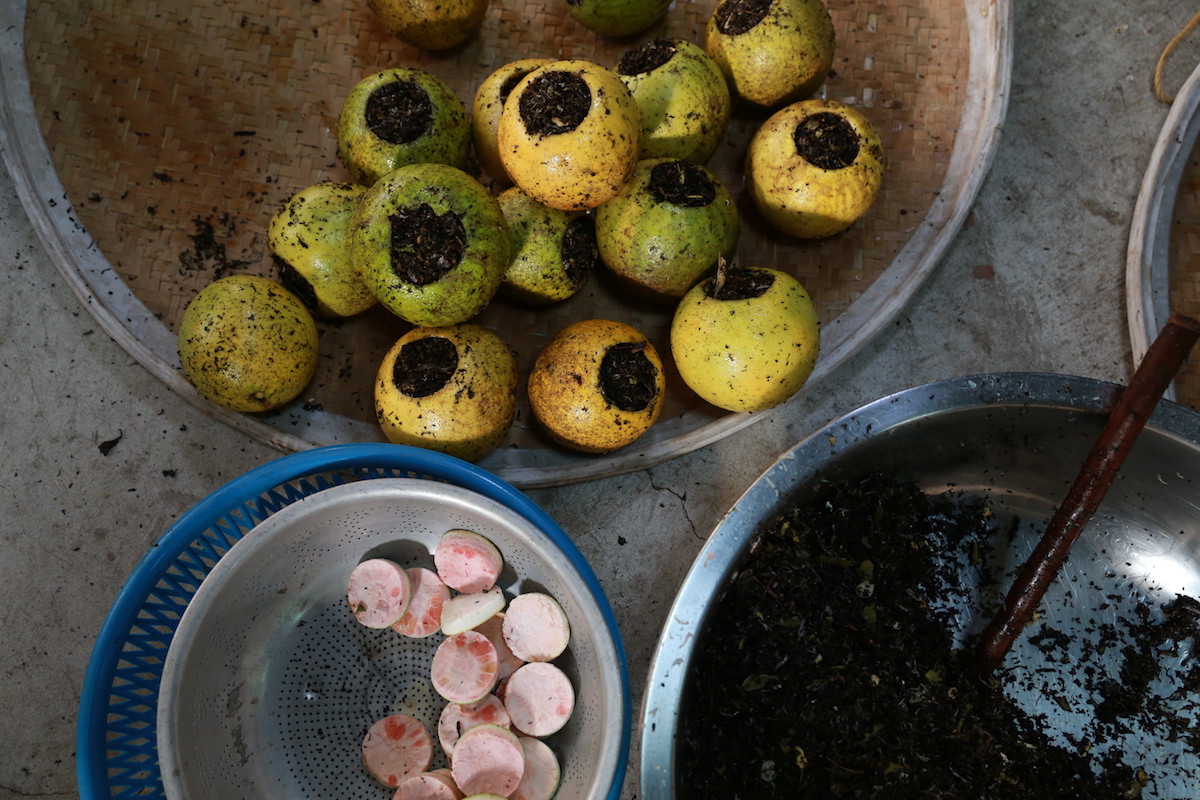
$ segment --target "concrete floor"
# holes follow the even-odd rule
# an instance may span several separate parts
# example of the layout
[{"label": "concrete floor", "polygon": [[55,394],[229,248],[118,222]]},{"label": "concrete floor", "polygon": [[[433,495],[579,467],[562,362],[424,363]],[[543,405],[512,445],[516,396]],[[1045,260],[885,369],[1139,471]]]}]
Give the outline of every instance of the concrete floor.
[{"label": "concrete floor", "polygon": [[[573,536],[597,572],[617,612],[630,660],[636,700],[667,607],[696,550],[729,505],[783,450],[831,418],[874,398],[926,381],[969,373],[1018,370],[1062,372],[1121,382],[1131,371],[1124,302],[1125,249],[1138,186],[1168,108],[1151,95],[1151,77],[1160,48],[1188,21],[1195,3],[1045,0],[1014,4],[1015,60],[1007,122],[997,159],[965,228],[930,280],[886,332],[809,395],[809,400],[716,444],[652,469],[575,486],[529,492]],[[118,589],[152,541],[196,501],[236,475],[278,456],[176,398],[103,333],[64,283],[34,234],[5,174],[0,176],[0,228],[6,279],[0,292],[0,428],[5,465],[0,471],[0,693],[7,711],[0,719],[0,797],[76,797],[74,738],[77,702],[93,640]],[[1197,60],[1200,48],[1188,42],[1172,60],[1166,84],[1178,87]],[[625,795],[636,795],[634,761]],[[118,437],[107,454],[98,445]]]}]

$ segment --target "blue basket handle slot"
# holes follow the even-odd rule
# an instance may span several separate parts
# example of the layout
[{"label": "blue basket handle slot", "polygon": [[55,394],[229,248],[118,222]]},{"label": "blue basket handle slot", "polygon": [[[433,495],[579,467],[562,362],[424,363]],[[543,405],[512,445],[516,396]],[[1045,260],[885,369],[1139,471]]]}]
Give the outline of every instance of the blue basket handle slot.
[{"label": "blue basket handle slot", "polygon": [[[611,633],[621,675],[624,720],[633,719],[627,659],[613,612],[595,574],[572,540],[548,514],[518,489],[476,465],[433,451],[386,442],[325,446],[287,455],[253,469],[219,488],[188,510],[154,543],[119,591],[94,645],[83,684],[76,735],[78,782],[83,800],[106,800],[123,797],[153,798],[166,796],[158,766],[156,728],[158,691],[168,647],[189,600],[202,581],[228,549],[265,518],[304,497],[350,481],[402,477],[441,481],[468,489],[508,507],[534,524],[566,555],[593,594]],[[631,725],[623,726],[618,769],[607,797],[614,800],[620,797],[631,738]]]}]

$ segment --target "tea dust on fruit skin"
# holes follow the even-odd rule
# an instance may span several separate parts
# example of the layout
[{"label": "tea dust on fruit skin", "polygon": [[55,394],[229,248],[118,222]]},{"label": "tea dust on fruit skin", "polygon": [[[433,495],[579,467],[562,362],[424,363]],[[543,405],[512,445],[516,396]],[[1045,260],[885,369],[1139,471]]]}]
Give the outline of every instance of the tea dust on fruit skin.
[{"label": "tea dust on fruit skin", "polygon": [[679,793],[688,798],[913,798],[1024,800],[1034,797],[1100,800],[1139,797],[1144,775],[1111,759],[1099,762],[1099,777],[1087,756],[1058,747],[1004,695],[999,677],[979,678],[972,666],[969,647],[960,651],[952,640],[953,611],[971,600],[959,570],[986,571],[987,545],[996,524],[986,504],[924,494],[917,486],[873,475],[857,482],[824,483],[812,494],[789,506],[759,537],[711,614],[690,669],[693,680],[680,722]]}]

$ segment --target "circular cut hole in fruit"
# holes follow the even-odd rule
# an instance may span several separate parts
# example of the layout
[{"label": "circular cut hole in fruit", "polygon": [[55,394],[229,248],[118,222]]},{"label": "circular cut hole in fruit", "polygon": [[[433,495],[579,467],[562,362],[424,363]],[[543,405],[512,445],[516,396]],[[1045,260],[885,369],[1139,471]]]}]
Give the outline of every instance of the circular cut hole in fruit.
[{"label": "circular cut hole in fruit", "polygon": [[499,88],[499,99],[502,106],[519,83],[533,71],[532,69],[523,69],[515,72],[502,82]]},{"label": "circular cut hole in fruit", "polygon": [[466,231],[459,216],[451,211],[439,215],[425,202],[414,208],[402,208],[390,215],[391,231],[390,252],[393,271],[403,280],[418,287],[433,283],[458,266],[464,255],[467,246]]},{"label": "circular cut hole in fruit", "polygon": [[591,91],[584,79],[577,74],[560,70],[550,70],[534,78],[519,98],[518,109],[521,118],[529,134],[545,136],[570,132],[576,129],[586,118],[591,105]]},{"label": "circular cut hole in fruit", "polygon": [[645,354],[645,342],[625,342],[613,345],[605,353],[600,366],[600,384],[603,395],[611,403],[623,411],[632,412],[641,411],[651,406],[657,395],[657,369]]},{"label": "circular cut hole in fruit", "polygon": [[757,25],[765,18],[773,3],[773,0],[727,0],[718,7],[714,13],[717,28],[721,33],[732,36],[746,33]]},{"label": "circular cut hole in fruit", "polygon": [[719,269],[717,277],[708,279],[704,284],[704,291],[711,298],[724,301],[750,299],[761,296],[773,285],[775,278],[770,272],[762,270],[735,268]]},{"label": "circular cut hole in fruit", "polygon": [[816,167],[828,170],[836,170],[850,166],[857,158],[860,147],[859,137],[849,122],[839,115],[828,112],[820,112],[807,117],[798,123],[793,133],[793,138],[798,154]]},{"label": "circular cut hole in fruit", "polygon": [[393,380],[396,387],[406,396],[417,398],[428,396],[443,388],[458,368],[458,351],[453,342],[443,336],[431,336],[412,341],[402,346],[393,369]]},{"label": "circular cut hole in fruit", "polygon": [[715,201],[717,193],[717,187],[709,175],[699,166],[686,160],[667,160],[652,166],[648,187],[652,198],[658,203],[669,203],[683,207],[701,207],[709,205]]},{"label": "circular cut hole in fruit", "polygon": [[272,255],[280,276],[280,282],[290,291],[296,295],[310,312],[315,312],[319,309],[316,293],[311,283],[307,280],[290,264],[278,255]]},{"label": "circular cut hole in fruit", "polygon": [[427,132],[432,124],[433,104],[426,91],[414,82],[401,80],[383,84],[370,93],[365,105],[364,114],[367,127],[379,139],[392,144],[404,144],[414,141]]},{"label": "circular cut hole in fruit", "polygon": [[665,64],[674,56],[678,49],[675,43],[668,39],[659,38],[627,52],[621,57],[615,70],[620,74],[630,76],[648,73]]},{"label": "circular cut hole in fruit", "polygon": [[582,215],[574,218],[567,224],[560,248],[560,252],[566,275],[574,286],[579,287],[595,269],[599,259],[599,253],[595,230],[594,219],[589,215]]}]

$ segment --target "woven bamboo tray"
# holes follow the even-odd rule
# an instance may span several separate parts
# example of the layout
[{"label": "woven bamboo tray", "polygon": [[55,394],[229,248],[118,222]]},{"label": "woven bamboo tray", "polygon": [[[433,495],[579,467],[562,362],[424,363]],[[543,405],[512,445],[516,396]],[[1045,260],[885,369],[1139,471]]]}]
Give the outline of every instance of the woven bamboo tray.
[{"label": "woven bamboo tray", "polygon": [[[655,36],[676,36],[699,43],[716,0],[675,0],[663,22],[633,40],[609,41],[582,28],[566,12],[563,0],[493,0],[481,31],[463,47],[441,55],[423,52],[388,37],[361,0],[10,0],[2,5],[5,158],[32,219],[56,263],[106,331],[178,394],[250,435],[289,451],[328,444],[382,440],[373,413],[372,382],[383,353],[407,327],[381,309],[338,324],[321,323],[322,364],[308,392],[286,409],[262,417],[231,413],[198,397],[179,371],[174,333],[188,300],[213,278],[234,272],[274,275],[265,235],[269,217],[293,192],[320,180],[349,178],[335,154],[336,116],[350,87],[367,74],[392,65],[420,65],[448,81],[468,105],[477,85],[496,68],[517,57],[585,58],[611,68],[625,51]],[[816,243],[788,239],[772,232],[746,203],[740,171],[745,147],[763,116],[738,112],[710,165],[742,201],[743,229],[737,262],[775,266],[797,275],[815,297],[823,327],[822,354],[809,387],[827,376],[884,327],[918,287],[958,231],[991,162],[1006,107],[1011,56],[1008,0],[902,0],[874,3],[828,2],[838,35],[834,69],[820,95],[860,106],[879,128],[889,158],[883,191],[868,216],[843,235]],[[701,402],[672,374],[662,418],[645,438],[614,455],[586,456],[559,449],[542,437],[523,402],[509,441],[480,464],[520,487],[565,484],[649,466],[719,439],[762,416],[724,413]],[[665,356],[671,309],[630,304],[597,275],[580,295],[552,308],[533,310],[498,299],[478,318],[509,341],[524,375],[544,340],[572,321],[589,317],[619,318],[644,331]]]},{"label": "woven bamboo tray", "polygon": [[[1153,150],[1135,206],[1126,262],[1127,315],[1134,363],[1139,363],[1149,346],[1173,312],[1200,319],[1200,142],[1200,64],[1197,65],[1176,95]],[[1171,399],[1200,412],[1200,358],[1194,357],[1186,361],[1166,395]]]}]

